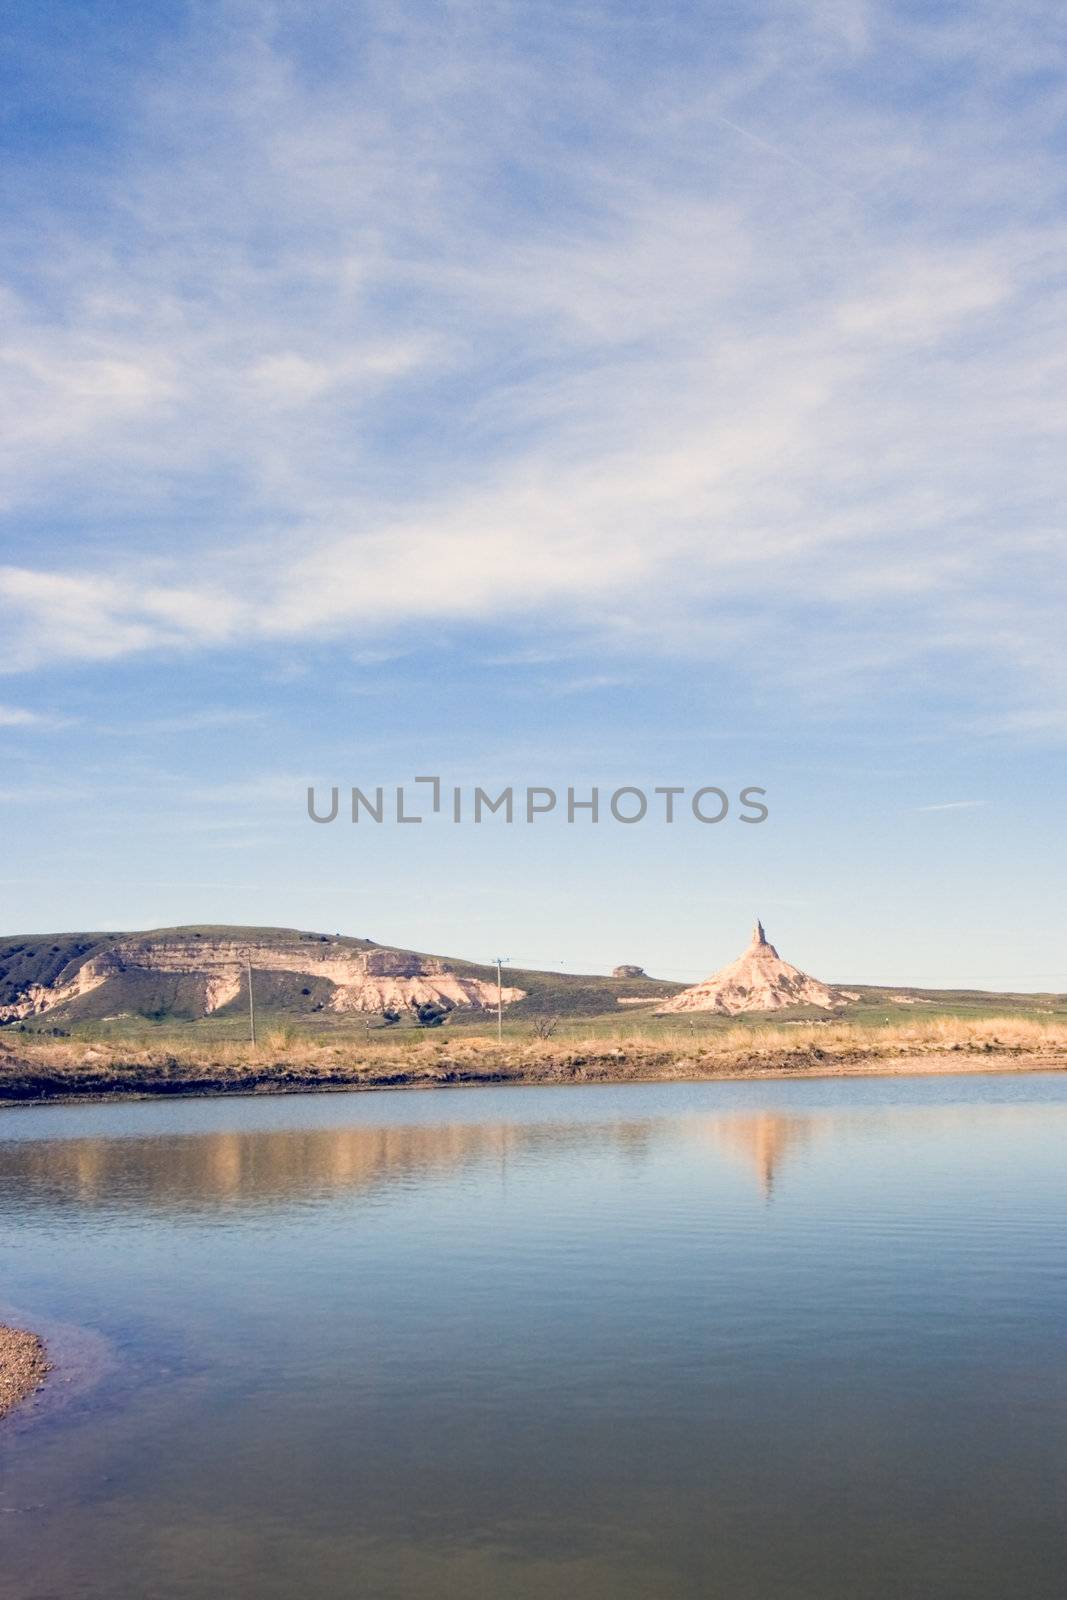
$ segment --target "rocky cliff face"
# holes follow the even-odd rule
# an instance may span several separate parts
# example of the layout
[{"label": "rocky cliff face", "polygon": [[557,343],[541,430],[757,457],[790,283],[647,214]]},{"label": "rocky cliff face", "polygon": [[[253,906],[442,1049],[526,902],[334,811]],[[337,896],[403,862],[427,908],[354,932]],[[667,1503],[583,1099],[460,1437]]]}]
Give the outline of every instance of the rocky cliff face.
[{"label": "rocky cliff face", "polygon": [[[122,980],[154,973],[193,979],[199,987],[204,1016],[216,1011],[239,998],[249,963],[256,974],[278,974],[326,982],[329,1008],[338,1012],[379,1012],[387,1008],[403,1010],[413,1004],[434,1002],[448,1009],[496,1007],[497,985],[481,979],[459,976],[440,960],[393,949],[354,950],[337,941],[248,942],[181,935],[162,938],[120,936],[112,946],[97,950],[79,966],[67,967],[51,982],[30,984],[0,1009],[0,1023],[42,1014],[77,1001],[110,983],[116,991],[116,1011],[122,1011]],[[502,998],[506,1005],[524,997],[522,989],[504,988]]]},{"label": "rocky cliff face", "polygon": [[700,983],[682,992],[660,1009],[662,1013],[706,1012],[711,1011],[732,1014],[754,1011],[770,1011],[803,1006],[834,1010],[846,1004],[848,997],[782,960],[774,946],[768,943],[761,923],[757,922],[749,947],[740,958]]}]

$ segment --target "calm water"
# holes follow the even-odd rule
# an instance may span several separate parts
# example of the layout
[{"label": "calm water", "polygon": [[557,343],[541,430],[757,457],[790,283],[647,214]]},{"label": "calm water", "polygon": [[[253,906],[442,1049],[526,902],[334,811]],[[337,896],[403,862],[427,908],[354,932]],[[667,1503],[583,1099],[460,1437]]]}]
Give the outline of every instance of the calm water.
[{"label": "calm water", "polygon": [[1067,1077],[1033,1076],[465,1091],[31,1109],[0,1112],[0,1309],[50,1331],[65,1370],[33,1412],[0,1430],[0,1592],[6,1600],[263,1600],[692,1597],[701,1600],[1062,1600],[1067,1569]]}]

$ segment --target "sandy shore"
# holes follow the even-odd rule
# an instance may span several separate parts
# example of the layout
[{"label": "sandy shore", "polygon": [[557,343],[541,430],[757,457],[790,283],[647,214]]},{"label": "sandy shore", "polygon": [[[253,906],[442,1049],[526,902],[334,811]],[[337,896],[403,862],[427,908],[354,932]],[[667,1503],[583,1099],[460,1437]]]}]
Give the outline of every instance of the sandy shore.
[{"label": "sandy shore", "polygon": [[666,1049],[653,1046],[514,1049],[438,1049],[406,1060],[341,1057],[332,1051],[317,1060],[262,1056],[238,1061],[196,1061],[169,1056],[120,1060],[104,1057],[60,1062],[0,1057],[0,1105],[124,1098],[266,1094],[512,1084],[516,1085],[735,1080],[769,1078],[929,1075],[1067,1070],[1067,1051],[1056,1049],[929,1048],[867,1049],[855,1046],[828,1050],[806,1044],[792,1049],[769,1049],[725,1055],[714,1051]]},{"label": "sandy shore", "polygon": [[17,1405],[40,1387],[50,1368],[42,1341],[34,1333],[0,1324],[0,1419],[4,1418]]}]

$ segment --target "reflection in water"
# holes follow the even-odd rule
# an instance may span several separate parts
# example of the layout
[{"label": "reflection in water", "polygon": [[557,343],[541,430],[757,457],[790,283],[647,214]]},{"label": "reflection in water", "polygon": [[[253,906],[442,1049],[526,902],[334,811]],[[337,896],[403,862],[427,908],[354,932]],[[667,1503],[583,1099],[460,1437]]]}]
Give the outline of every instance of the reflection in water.
[{"label": "reflection in water", "polygon": [[227,1203],[246,1205],[281,1202],[298,1195],[366,1189],[501,1154],[514,1130],[502,1124],[494,1127],[444,1125],[435,1127],[349,1128],[243,1132],[233,1131],[161,1141],[157,1138],[85,1139],[13,1146],[4,1157],[5,1174],[47,1203],[148,1205],[173,1211]]},{"label": "reflection in water", "polygon": [[[805,1113],[763,1109],[757,1112],[621,1119],[603,1122],[525,1124],[519,1120],[227,1131],[172,1137],[81,1138],[0,1142],[0,1196],[6,1184],[18,1191],[22,1206],[149,1207],[176,1212],[228,1205],[245,1208],[414,1183],[492,1164],[505,1173],[510,1162],[612,1152],[639,1168],[659,1145],[695,1144],[711,1162],[717,1152],[744,1160],[768,1199],[782,1170],[807,1146],[849,1136],[864,1120],[858,1113]],[[924,1126],[959,1127],[960,1112],[947,1109],[926,1112]]]},{"label": "reflection in water", "polygon": [[507,1090],[402,1097],[40,1111],[0,1120],[0,1293],[31,1323],[89,1326],[115,1351],[115,1369],[18,1429],[0,1431],[0,1591],[12,1600],[218,1600],[467,1600],[474,1594],[521,1600],[706,1600],[894,1600],[907,1593],[947,1600],[1061,1600],[1064,1565],[1062,1412],[1065,1281],[1067,1079],[1024,1082],[648,1086],[625,1091]]},{"label": "reflection in water", "polygon": [[222,1205],[249,1206],[283,1203],[295,1197],[379,1189],[495,1162],[504,1171],[509,1161],[611,1149],[640,1166],[655,1142],[683,1140],[747,1157],[766,1196],[771,1194],[777,1168],[789,1152],[832,1130],[832,1118],[762,1112],[754,1114],[618,1121],[609,1123],[524,1125],[519,1122],[238,1131],[174,1138],[97,1138],[0,1144],[0,1182],[17,1186],[25,1204],[148,1206],[177,1211]]},{"label": "reflection in water", "polygon": [[252,1205],[283,1203],[295,1197],[374,1189],[449,1174],[462,1168],[494,1163],[504,1169],[511,1158],[558,1153],[582,1144],[599,1147],[616,1142],[639,1160],[657,1124],[649,1122],[599,1126],[533,1125],[510,1122],[224,1132],[165,1140],[156,1138],[80,1139],[0,1145],[0,1181],[17,1186],[24,1198],[46,1204],[148,1206],[177,1211],[221,1204]]},{"label": "reflection in water", "polygon": [[707,1119],[704,1125],[705,1132],[723,1148],[743,1155],[755,1169],[763,1194],[769,1199],[773,1191],[777,1171],[788,1153],[808,1144],[818,1131],[829,1133],[832,1127],[831,1118],[777,1113],[767,1111],[752,1115],[736,1115],[731,1117]]}]

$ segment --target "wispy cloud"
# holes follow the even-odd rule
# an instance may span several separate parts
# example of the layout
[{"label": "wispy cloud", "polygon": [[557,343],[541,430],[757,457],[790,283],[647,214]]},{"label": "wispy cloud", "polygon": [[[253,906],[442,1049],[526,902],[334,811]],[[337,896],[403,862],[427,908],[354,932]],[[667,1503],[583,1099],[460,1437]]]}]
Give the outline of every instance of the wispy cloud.
[{"label": "wispy cloud", "polygon": [[189,712],[159,717],[118,726],[105,726],[97,730],[103,733],[140,738],[153,735],[179,735],[228,730],[261,723],[266,719],[266,712],[237,709],[203,707]]},{"label": "wispy cloud", "polygon": [[22,708],[0,705],[0,727],[23,727],[39,725],[41,719],[38,714]]},{"label": "wispy cloud", "polygon": [[544,686],[551,693],[565,695],[577,695],[598,692],[625,687],[632,683],[632,679],[622,674],[594,673],[581,676],[552,680]]},{"label": "wispy cloud", "polygon": [[962,800],[956,801],[924,805],[914,808],[917,813],[947,812],[983,808],[987,802],[980,800]]},{"label": "wispy cloud", "polygon": [[[23,194],[43,241],[6,293],[9,449],[0,480],[12,516],[77,513],[94,535],[114,523],[114,539],[59,543],[45,566],[27,552],[0,571],[5,624],[0,666],[11,672],[62,659],[104,663],[146,650],[239,650],[257,642],[360,636],[368,665],[391,654],[390,634],[488,618],[507,627],[542,617],[571,639],[594,634],[620,650],[748,653],[753,672],[834,693],[936,657],[954,680],[996,676],[1010,720],[1067,706],[1067,685],[1053,665],[1063,598],[1056,508],[1067,494],[1062,262],[1054,9],[1042,0],[1011,9],[983,0],[961,20],[861,4],[777,5],[704,37],[685,7],[669,7],[655,30],[629,7],[421,9],[380,3],[357,30],[346,7],[323,7],[331,48],[313,42],[302,6],[224,5],[188,54],[142,78],[119,154],[92,176],[99,205],[79,222]],[[994,113],[1015,74],[1031,74],[1010,120]]]},{"label": "wispy cloud", "polygon": [[73,719],[52,713],[41,712],[22,707],[0,704],[0,728],[32,730],[46,732],[70,726]]}]

